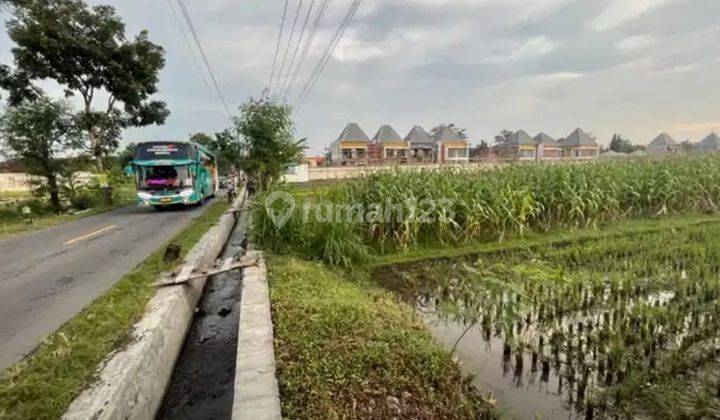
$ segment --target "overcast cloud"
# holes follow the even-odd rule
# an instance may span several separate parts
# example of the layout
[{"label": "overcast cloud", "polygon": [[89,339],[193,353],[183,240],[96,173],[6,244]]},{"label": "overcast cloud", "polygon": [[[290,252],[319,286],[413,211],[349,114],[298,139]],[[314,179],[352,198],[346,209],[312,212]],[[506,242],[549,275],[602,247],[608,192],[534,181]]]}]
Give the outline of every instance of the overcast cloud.
[{"label": "overcast cloud", "polygon": [[[492,138],[502,129],[524,129],[532,134],[541,131],[560,138],[579,126],[593,133],[605,144],[616,131],[639,143],[647,143],[662,130],[681,140],[688,137],[695,142],[720,126],[720,0],[365,0],[306,104],[297,113],[298,137],[308,137],[311,153],[321,153],[349,121],[357,121],[371,137],[381,124],[391,123],[403,137],[415,123],[429,128],[445,121],[466,127],[473,143]],[[268,82],[283,0],[186,0],[223,92],[233,110],[250,96],[257,96]],[[166,0],[106,0],[117,8],[132,32],[147,28],[153,41],[165,47],[168,63],[161,76],[161,96],[173,111],[165,126],[128,130],[124,141],[186,138],[189,133],[199,131],[214,132],[230,125],[217,97],[206,88]],[[314,65],[352,0],[333,0],[304,71]],[[10,42],[5,35],[0,40],[2,62],[10,61]],[[300,76],[288,99],[293,102],[308,73]],[[298,0],[290,0],[292,17]]]}]

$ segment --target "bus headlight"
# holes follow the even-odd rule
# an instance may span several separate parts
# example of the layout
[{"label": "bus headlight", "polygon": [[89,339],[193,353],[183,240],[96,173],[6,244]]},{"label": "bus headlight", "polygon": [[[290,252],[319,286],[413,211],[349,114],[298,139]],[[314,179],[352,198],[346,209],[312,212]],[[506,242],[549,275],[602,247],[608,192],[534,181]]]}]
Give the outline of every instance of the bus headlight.
[{"label": "bus headlight", "polygon": [[150,193],[140,191],[137,194],[139,198],[145,200],[149,200],[152,198],[152,194],[148,194]]},{"label": "bus headlight", "polygon": [[192,189],[183,189],[179,194],[181,197],[186,198],[190,197],[194,192],[194,190]]}]

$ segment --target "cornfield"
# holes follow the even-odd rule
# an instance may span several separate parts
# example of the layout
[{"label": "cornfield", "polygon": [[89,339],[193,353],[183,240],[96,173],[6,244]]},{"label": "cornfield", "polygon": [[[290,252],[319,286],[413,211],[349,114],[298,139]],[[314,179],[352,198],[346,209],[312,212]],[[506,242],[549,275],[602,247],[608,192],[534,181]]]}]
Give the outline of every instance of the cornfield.
[{"label": "cornfield", "polygon": [[[335,264],[346,265],[366,258],[372,252],[384,252],[427,244],[455,244],[481,240],[502,240],[510,235],[522,235],[526,230],[545,231],[561,227],[594,227],[603,222],[631,217],[653,217],[686,212],[717,212],[720,201],[720,159],[713,157],[695,157],[660,160],[596,163],[573,165],[523,165],[476,171],[453,169],[434,171],[397,170],[379,173],[344,183],[313,195],[304,194],[302,199],[313,201],[316,210],[309,212],[304,207],[307,201],[296,203],[288,222],[281,229],[274,224],[269,211],[287,210],[287,203],[275,203],[268,208],[262,194],[255,200],[253,233],[256,243],[269,250],[290,250]],[[384,206],[384,217],[354,221],[313,217],[330,205],[342,203],[368,209],[376,205]]]}]

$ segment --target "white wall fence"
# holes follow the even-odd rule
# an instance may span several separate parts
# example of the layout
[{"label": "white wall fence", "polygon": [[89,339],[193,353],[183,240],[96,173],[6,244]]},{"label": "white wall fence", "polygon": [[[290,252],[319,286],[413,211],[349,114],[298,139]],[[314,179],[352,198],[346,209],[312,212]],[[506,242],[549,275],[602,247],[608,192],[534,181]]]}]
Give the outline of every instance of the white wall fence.
[{"label": "white wall fence", "polygon": [[285,175],[283,179],[287,182],[292,183],[299,183],[315,181],[343,179],[361,177],[381,171],[396,170],[437,170],[441,168],[456,168],[469,170],[488,169],[499,165],[496,164],[483,163],[467,163],[463,164],[429,164],[386,166],[347,166],[325,167],[311,167],[307,164],[294,165]]},{"label": "white wall fence", "polygon": [[[0,192],[23,192],[30,191],[29,181],[34,178],[37,179],[41,179],[38,177],[34,177],[25,173],[0,173]],[[94,174],[88,172],[80,171],[73,174],[74,182],[80,185],[86,184],[92,181]]]},{"label": "white wall fence", "polygon": [[30,176],[24,173],[0,173],[0,192],[20,192],[29,191],[28,182],[31,178]]}]

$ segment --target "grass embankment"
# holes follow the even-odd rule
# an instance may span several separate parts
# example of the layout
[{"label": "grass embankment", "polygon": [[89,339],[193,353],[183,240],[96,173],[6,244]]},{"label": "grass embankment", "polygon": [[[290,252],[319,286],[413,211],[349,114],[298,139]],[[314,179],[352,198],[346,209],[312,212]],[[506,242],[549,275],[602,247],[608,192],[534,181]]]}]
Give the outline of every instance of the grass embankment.
[{"label": "grass embankment", "polygon": [[277,360],[283,416],[289,418],[469,418],[487,417],[492,412],[462,374],[449,353],[437,346],[411,308],[401,303],[389,293],[365,285],[360,281],[353,282],[345,279],[343,274],[317,262],[309,262],[290,257],[271,256],[268,262],[275,331],[275,349]]},{"label": "grass embankment", "polygon": [[[163,262],[164,247],[155,252],[123,278],[105,294],[97,299],[42,342],[34,353],[7,369],[0,378],[0,419],[49,419],[58,418],[78,394],[92,382],[97,367],[110,352],[128,341],[133,324],[141,318],[147,303],[154,293],[155,289],[152,284],[162,272],[170,271],[176,264]],[[183,257],[210,227],[214,225],[227,208],[227,201],[219,200],[170,241],[181,245]]]}]

